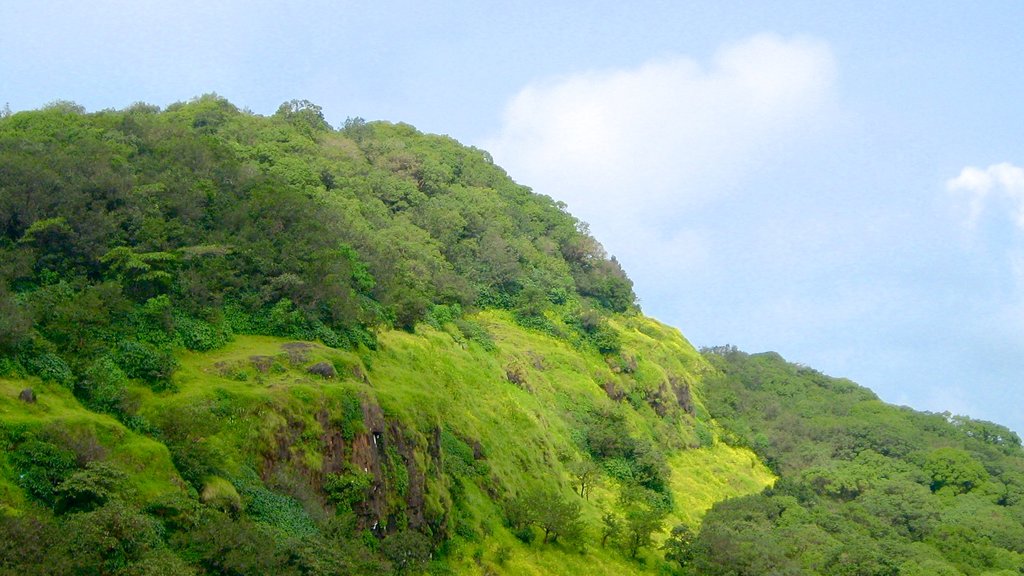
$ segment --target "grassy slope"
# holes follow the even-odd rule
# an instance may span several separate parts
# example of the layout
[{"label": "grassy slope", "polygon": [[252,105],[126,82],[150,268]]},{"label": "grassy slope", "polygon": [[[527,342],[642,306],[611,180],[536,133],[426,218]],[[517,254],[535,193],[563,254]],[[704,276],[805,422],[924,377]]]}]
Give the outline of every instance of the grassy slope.
[{"label": "grassy slope", "polygon": [[[4,429],[34,431],[58,424],[73,432],[81,432],[78,438],[85,438],[94,433],[98,443],[104,447],[110,460],[128,474],[129,498],[147,502],[170,493],[184,493],[184,489],[165,446],[151,438],[132,432],[110,416],[94,413],[81,406],[68,389],[55,384],[6,379],[0,379],[0,426]],[[0,509],[19,510],[26,505],[24,494],[18,487],[6,456],[0,463]],[[30,386],[37,394],[37,403],[27,404],[18,399],[19,392]]]},{"label": "grassy slope", "polygon": [[[186,413],[209,432],[201,439],[223,456],[222,469],[232,476],[257,467],[257,457],[291,423],[300,422],[304,432],[289,449],[307,470],[318,471],[324,454],[315,413],[325,408],[333,415],[341,410],[347,395],[375,399],[387,417],[400,419],[423,448],[431,431],[439,426],[463,439],[479,442],[491,477],[504,495],[539,487],[556,488],[573,499],[568,463],[587,457],[580,450],[580,426],[588,414],[600,409],[622,409],[635,436],[654,439],[666,453],[676,509],[665,527],[681,522],[694,525],[715,500],[758,491],[774,479],[750,452],[715,443],[699,449],[694,417],[678,411],[667,417],[658,417],[649,405],[634,400],[654,390],[670,377],[693,385],[696,419],[706,417],[699,396],[699,378],[710,368],[677,331],[644,317],[620,317],[613,322],[623,339],[623,357],[635,367],[623,370],[594,352],[583,352],[558,339],[518,327],[502,312],[485,312],[474,319],[492,335],[498,350],[489,351],[463,338],[453,327],[447,332],[421,327],[417,333],[391,332],[382,334],[378,351],[341,351],[314,345],[291,359],[279,338],[240,336],[225,348],[207,353],[184,353],[175,380],[176,392],[156,394],[141,388],[142,414],[154,421],[170,410]],[[483,564],[502,574],[620,574],[658,570],[660,553],[644,551],[640,562],[628,561],[621,552],[597,546],[601,513],[616,509],[616,482],[606,478],[582,508],[588,531],[586,553],[560,545],[522,544],[502,526],[500,509],[478,485],[468,483],[464,499],[474,538],[456,538],[451,559],[456,574],[478,574]],[[111,418],[84,410],[64,388],[32,382],[40,402],[29,407],[15,399],[27,382],[0,380],[0,423],[42,426],[53,420],[90,422],[119,465],[130,471],[142,501],[151,500],[163,492],[182,491],[165,447],[152,439],[132,433]],[[18,509],[25,502],[7,467],[0,482],[0,496],[7,505]],[[339,378],[328,380],[306,374],[303,368],[327,360],[339,370]],[[602,386],[611,381],[627,394],[617,408]],[[271,357],[274,366],[265,373],[254,369],[253,356]],[[523,375],[521,385],[509,381],[509,370]]]}]

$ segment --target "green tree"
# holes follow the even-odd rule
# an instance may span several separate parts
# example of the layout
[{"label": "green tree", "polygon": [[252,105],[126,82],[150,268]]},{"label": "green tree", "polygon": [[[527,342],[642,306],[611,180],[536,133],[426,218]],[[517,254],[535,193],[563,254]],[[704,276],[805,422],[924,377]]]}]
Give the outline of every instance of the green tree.
[{"label": "green tree", "polygon": [[585,459],[573,462],[568,468],[573,477],[573,482],[574,488],[581,497],[588,500],[593,489],[600,481],[602,468],[595,462],[589,459]]},{"label": "green tree", "polygon": [[695,534],[687,525],[679,524],[672,528],[669,536],[662,545],[661,548],[664,552],[666,560],[678,564],[681,568],[685,567],[690,563],[694,556],[693,545]]},{"label": "green tree", "polygon": [[543,543],[556,542],[561,537],[567,540],[572,540],[581,534],[582,528],[580,516],[581,508],[579,502],[568,501],[556,492],[545,491],[534,497],[533,501],[536,511],[536,523],[544,533]]},{"label": "green tree", "polygon": [[601,536],[601,546],[604,547],[609,540],[616,541],[622,533],[623,523],[622,518],[613,512],[606,512],[602,515]]},{"label": "green tree", "polygon": [[984,483],[988,478],[988,474],[983,465],[979,462],[968,452],[962,449],[947,447],[937,449],[928,454],[923,468],[930,475],[932,492],[937,492],[943,489],[947,489],[955,493],[963,493],[968,492]]},{"label": "green tree", "polygon": [[631,558],[635,558],[639,550],[650,545],[652,541],[652,535],[656,532],[661,530],[667,513],[663,510],[644,507],[637,507],[627,511],[625,516],[624,531],[624,545]]}]

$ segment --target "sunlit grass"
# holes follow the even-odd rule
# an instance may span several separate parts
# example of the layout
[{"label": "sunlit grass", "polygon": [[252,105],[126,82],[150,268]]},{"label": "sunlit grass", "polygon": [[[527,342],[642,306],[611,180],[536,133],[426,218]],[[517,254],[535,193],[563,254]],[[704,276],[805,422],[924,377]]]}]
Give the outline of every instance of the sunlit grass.
[{"label": "sunlit grass", "polygon": [[[589,457],[584,448],[583,422],[604,411],[621,411],[632,436],[649,439],[667,455],[674,509],[655,541],[661,541],[676,522],[696,526],[703,514],[716,501],[761,490],[774,479],[751,452],[718,443],[701,448],[693,425],[703,412],[699,384],[709,366],[676,330],[641,316],[614,318],[611,323],[623,341],[621,355],[607,358],[586,347],[517,326],[509,314],[493,311],[478,314],[473,319],[489,333],[497,348],[487,349],[453,331],[420,326],[415,334],[398,331],[380,333],[378,350],[337,351],[315,343],[291,343],[285,339],[240,335],[220,350],[181,353],[172,388],[158,393],[136,384],[132,389],[141,401],[140,415],[155,423],[169,411],[184,411],[206,435],[200,439],[222,455],[218,470],[228,478],[258,469],[263,454],[275,447],[280,435],[292,429],[291,455],[307,470],[320,471],[324,459],[319,412],[336,413],[351,395],[379,405],[387,419],[400,422],[417,451],[417,462],[426,467],[425,451],[436,431],[443,430],[480,452],[483,472],[477,480],[467,482],[462,505],[463,519],[475,537],[455,537],[449,559],[456,574],[478,574],[484,568],[507,574],[594,574],[657,573],[663,565],[656,547],[644,548],[634,561],[616,546],[600,547],[601,514],[619,511],[619,483],[606,475],[585,501],[573,492],[569,464]],[[29,406],[16,399],[25,381],[0,380],[0,421],[6,425],[42,426],[52,421],[80,421],[94,427],[116,462],[129,473],[139,499],[146,501],[183,486],[165,446],[151,438],[135,434],[110,417],[85,410],[66,388],[33,382],[40,400]],[[555,490],[579,502],[586,531],[580,543],[522,544],[503,524],[502,499],[535,489]],[[690,386],[696,417],[676,408],[661,418],[644,398],[667,389],[669,381]],[[25,503],[3,459],[0,495],[15,508]],[[436,508],[447,485],[435,469],[428,474],[426,500]],[[310,374],[307,367],[324,361],[337,371],[333,379]],[[628,396],[613,400],[604,388],[611,382]]]}]

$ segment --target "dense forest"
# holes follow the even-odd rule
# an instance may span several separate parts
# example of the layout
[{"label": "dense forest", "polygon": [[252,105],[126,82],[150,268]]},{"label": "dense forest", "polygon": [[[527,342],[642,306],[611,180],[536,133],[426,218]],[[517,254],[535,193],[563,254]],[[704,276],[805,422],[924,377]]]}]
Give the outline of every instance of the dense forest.
[{"label": "dense forest", "polygon": [[266,118],[211,94],[162,109],[148,104],[90,114],[69,101],[0,118],[0,574],[665,574],[1018,574],[1024,571],[1024,453],[1017,435],[996,424],[887,406],[866,389],[767,354],[751,356],[725,346],[697,352],[678,332],[642,315],[626,273],[564,206],[513,182],[483,151],[403,125],[352,119],[336,130],[310,101],[290,101]]},{"label": "dense forest", "polygon": [[706,517],[692,551],[696,574],[968,574],[1019,574],[1024,572],[1024,453],[1019,436],[1001,425],[952,415],[923,413],[884,404],[869,391],[846,380],[830,378],[810,368],[787,363],[774,353],[748,355],[727,346],[704,351],[719,372],[705,383],[709,409],[725,430],[722,441],[752,447],[780,478],[773,487],[759,494],[720,503]]}]

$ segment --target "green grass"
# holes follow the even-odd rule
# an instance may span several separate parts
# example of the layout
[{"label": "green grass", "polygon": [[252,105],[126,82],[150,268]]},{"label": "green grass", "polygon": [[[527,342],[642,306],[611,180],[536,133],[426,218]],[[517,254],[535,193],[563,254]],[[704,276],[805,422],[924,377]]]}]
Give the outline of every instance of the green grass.
[{"label": "green grass", "polygon": [[[125,493],[128,497],[142,503],[149,502],[167,494],[183,492],[178,476],[165,446],[151,438],[135,433],[110,416],[89,411],[78,402],[67,388],[37,380],[0,379],[0,430],[11,432],[40,432],[58,427],[74,431],[91,430],[105,450],[110,461],[127,474],[131,490]],[[0,501],[15,514],[29,504],[17,484],[15,472],[8,461],[6,449],[0,464]],[[24,388],[32,388],[36,394],[37,402],[31,405],[18,399],[19,394]]]},{"label": "green grass", "polygon": [[713,447],[678,452],[669,459],[669,464],[673,471],[670,484],[675,498],[677,522],[697,528],[704,514],[714,503],[725,499],[759,492],[774,483],[775,477],[749,449],[733,447],[717,442]]},{"label": "green grass", "polygon": [[[266,455],[286,447],[291,465],[306,474],[318,474],[326,457],[319,414],[323,412],[358,434],[364,405],[377,403],[388,420],[399,423],[421,469],[426,470],[426,506],[436,511],[456,507],[449,520],[459,524],[447,560],[456,574],[479,574],[482,566],[504,574],[604,574],[657,573],[664,567],[659,550],[648,548],[632,561],[618,547],[600,547],[600,518],[605,511],[617,511],[619,485],[607,476],[584,502],[573,491],[569,463],[590,457],[583,448],[582,422],[600,410],[622,413],[631,436],[652,442],[666,454],[674,507],[658,542],[676,522],[694,526],[715,501],[760,490],[774,479],[751,452],[719,443],[699,449],[694,424],[702,412],[699,381],[711,369],[677,331],[642,316],[616,317],[609,325],[620,334],[622,353],[606,358],[591,349],[517,326],[508,313],[490,311],[472,317],[492,337],[495,347],[485,348],[451,328],[440,330],[421,325],[415,334],[398,331],[380,333],[378,350],[339,351],[308,342],[299,353],[287,339],[243,335],[214,352],[182,352],[172,389],[157,393],[141,386],[132,387],[141,400],[140,414],[152,423],[174,414],[189,427],[191,442],[204,443],[217,457],[214,483],[218,494],[230,494],[228,482],[259,470]],[[113,458],[129,474],[142,502],[183,487],[164,444],[127,430],[113,418],[87,411],[64,388],[33,382],[40,402],[28,406],[15,399],[26,381],[0,380],[0,421],[6,426],[43,426],[52,421],[80,421],[94,428]],[[586,532],[581,545],[522,543],[504,527],[500,499],[535,489],[555,490],[581,503]],[[660,418],[647,400],[671,381],[689,385],[697,417],[675,408]],[[431,441],[440,430],[445,438],[483,457],[460,465],[447,451],[439,468],[427,455]],[[4,460],[0,493],[13,509],[25,504]],[[337,377],[327,379],[306,372],[309,366],[324,361],[337,369]],[[440,472],[463,474],[461,494],[449,495],[454,481]],[[610,382],[629,396],[615,401],[604,389]]]}]

